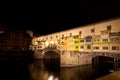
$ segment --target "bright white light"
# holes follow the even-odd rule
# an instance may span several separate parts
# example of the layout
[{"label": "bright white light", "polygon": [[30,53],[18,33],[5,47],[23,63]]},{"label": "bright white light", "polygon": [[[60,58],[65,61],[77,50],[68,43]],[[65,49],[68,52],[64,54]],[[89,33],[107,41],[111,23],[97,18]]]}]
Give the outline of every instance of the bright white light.
[{"label": "bright white light", "polygon": [[54,42],[52,41],[50,41],[50,44],[54,44]]},{"label": "bright white light", "polygon": [[49,44],[48,40],[47,42],[46,40],[45,45],[48,46]]},{"label": "bright white light", "polygon": [[34,42],[34,45],[38,45],[38,42]]},{"label": "bright white light", "polygon": [[49,76],[48,80],[54,80],[54,78],[52,74],[51,76]]}]

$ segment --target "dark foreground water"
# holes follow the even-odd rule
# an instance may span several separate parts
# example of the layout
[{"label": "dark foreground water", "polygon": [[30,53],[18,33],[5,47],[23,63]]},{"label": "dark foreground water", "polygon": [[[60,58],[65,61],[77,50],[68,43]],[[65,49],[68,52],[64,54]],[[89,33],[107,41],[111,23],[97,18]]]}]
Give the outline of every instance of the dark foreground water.
[{"label": "dark foreground water", "polygon": [[88,65],[76,66],[78,67],[61,68],[59,67],[59,63],[55,60],[38,60],[28,59],[16,57],[12,58],[7,58],[3,57],[1,58],[0,59],[0,80],[94,80],[102,76],[106,75],[110,73],[109,70],[113,68],[114,67],[113,64],[109,63],[98,64],[93,66],[92,64]]}]

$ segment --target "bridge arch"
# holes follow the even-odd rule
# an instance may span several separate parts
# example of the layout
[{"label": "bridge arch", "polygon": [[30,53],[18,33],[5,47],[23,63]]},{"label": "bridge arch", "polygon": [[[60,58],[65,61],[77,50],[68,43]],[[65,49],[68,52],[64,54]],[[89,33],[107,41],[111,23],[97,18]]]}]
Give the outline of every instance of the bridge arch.
[{"label": "bridge arch", "polygon": [[60,51],[56,49],[46,48],[48,49],[45,49],[42,51],[43,59],[60,59]]}]

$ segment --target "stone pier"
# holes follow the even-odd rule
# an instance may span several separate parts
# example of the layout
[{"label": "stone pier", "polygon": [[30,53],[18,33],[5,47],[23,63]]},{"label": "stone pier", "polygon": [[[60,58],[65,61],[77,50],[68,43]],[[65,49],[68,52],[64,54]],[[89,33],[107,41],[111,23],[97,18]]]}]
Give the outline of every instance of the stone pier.
[{"label": "stone pier", "polygon": [[92,62],[92,56],[90,56],[87,54],[81,54],[80,52],[74,51],[63,51],[60,53],[60,57],[61,61],[60,59],[61,65],[61,67],[69,67],[81,65],[87,64],[91,64]]}]

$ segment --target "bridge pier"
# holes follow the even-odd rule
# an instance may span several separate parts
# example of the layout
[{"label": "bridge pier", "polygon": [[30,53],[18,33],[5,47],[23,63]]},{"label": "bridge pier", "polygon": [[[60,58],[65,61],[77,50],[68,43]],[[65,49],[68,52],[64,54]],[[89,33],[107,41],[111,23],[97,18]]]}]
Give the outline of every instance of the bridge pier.
[{"label": "bridge pier", "polygon": [[82,65],[87,64],[91,64],[92,63],[92,59],[91,56],[90,56],[87,54],[83,54],[77,51],[63,51],[59,54],[61,54],[61,67],[68,67]]}]

